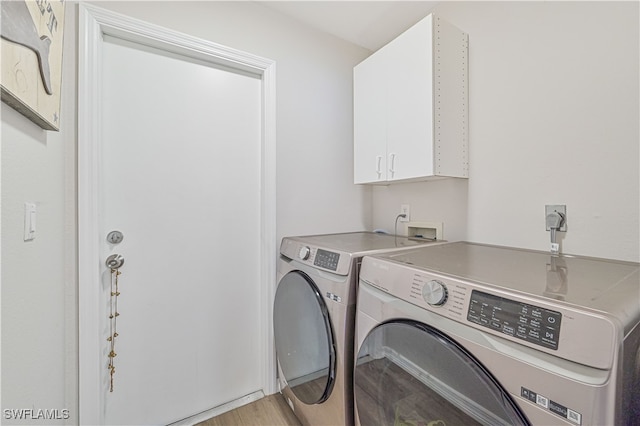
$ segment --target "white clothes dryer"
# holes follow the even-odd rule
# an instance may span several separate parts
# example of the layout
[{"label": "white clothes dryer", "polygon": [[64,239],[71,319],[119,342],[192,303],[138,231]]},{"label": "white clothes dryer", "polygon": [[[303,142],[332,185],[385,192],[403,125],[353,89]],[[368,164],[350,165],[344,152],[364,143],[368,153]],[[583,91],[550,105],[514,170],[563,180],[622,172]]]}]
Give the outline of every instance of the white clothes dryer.
[{"label": "white clothes dryer", "polygon": [[354,375],[356,423],[367,426],[397,424],[432,425],[640,425],[640,287],[639,264],[459,242],[426,247],[399,253],[364,258],[361,266],[356,325],[357,352]]},{"label": "white clothes dryer", "polygon": [[354,328],[357,280],[361,259],[366,254],[381,254],[414,248],[428,242],[369,232],[347,233],[283,238],[278,263],[278,283],[274,303],[274,333],[280,389],[299,420],[306,425],[353,425],[353,392]]}]

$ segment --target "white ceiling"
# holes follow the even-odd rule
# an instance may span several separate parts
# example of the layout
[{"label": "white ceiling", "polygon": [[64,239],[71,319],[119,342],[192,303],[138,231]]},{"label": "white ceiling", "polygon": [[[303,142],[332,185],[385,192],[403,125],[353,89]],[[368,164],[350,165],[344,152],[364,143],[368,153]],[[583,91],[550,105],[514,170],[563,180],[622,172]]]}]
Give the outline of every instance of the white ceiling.
[{"label": "white ceiling", "polygon": [[439,1],[344,1],[336,0],[314,1],[298,0],[296,1],[261,1],[260,3],[318,29],[373,51],[379,49],[429,13]]}]

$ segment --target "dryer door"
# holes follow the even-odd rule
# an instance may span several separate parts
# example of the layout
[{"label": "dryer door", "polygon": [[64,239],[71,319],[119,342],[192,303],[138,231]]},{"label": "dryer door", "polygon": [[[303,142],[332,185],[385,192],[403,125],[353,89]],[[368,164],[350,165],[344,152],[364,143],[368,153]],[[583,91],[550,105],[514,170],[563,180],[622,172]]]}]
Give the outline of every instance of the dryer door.
[{"label": "dryer door", "polygon": [[329,397],[335,380],[336,356],[334,337],[327,307],[316,285],[308,275],[300,271],[291,271],[281,279],[276,292],[274,306],[274,334],[276,351],[280,369],[294,395],[302,402],[308,404],[322,403]]},{"label": "dryer door", "polygon": [[523,425],[530,424],[508,394],[486,369],[467,351],[450,338],[430,326],[414,321],[397,320],[384,323],[373,329],[362,343],[355,371],[355,393],[357,414],[362,425],[431,425],[435,426],[454,425]]}]

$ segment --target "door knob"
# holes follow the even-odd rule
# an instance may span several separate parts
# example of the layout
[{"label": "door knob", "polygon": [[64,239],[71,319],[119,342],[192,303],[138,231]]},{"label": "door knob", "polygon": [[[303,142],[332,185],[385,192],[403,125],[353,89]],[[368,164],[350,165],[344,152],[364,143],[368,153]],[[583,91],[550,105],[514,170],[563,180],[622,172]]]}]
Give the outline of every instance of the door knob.
[{"label": "door knob", "polygon": [[119,269],[124,263],[124,258],[122,255],[118,254],[111,254],[106,260],[106,266],[111,269]]}]

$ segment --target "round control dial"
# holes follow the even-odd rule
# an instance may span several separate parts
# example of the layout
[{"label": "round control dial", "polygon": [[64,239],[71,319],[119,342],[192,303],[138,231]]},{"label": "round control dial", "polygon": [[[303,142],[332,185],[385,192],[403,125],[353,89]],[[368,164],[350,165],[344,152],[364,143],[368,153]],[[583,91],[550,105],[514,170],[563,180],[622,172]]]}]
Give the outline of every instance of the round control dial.
[{"label": "round control dial", "polygon": [[308,246],[304,246],[300,248],[299,254],[299,258],[303,260],[307,260],[310,256],[310,249]]},{"label": "round control dial", "polygon": [[440,281],[436,280],[430,280],[423,286],[422,290],[422,294],[423,298],[429,305],[436,306],[440,306],[444,304],[447,300],[448,296],[448,291],[444,283]]}]

